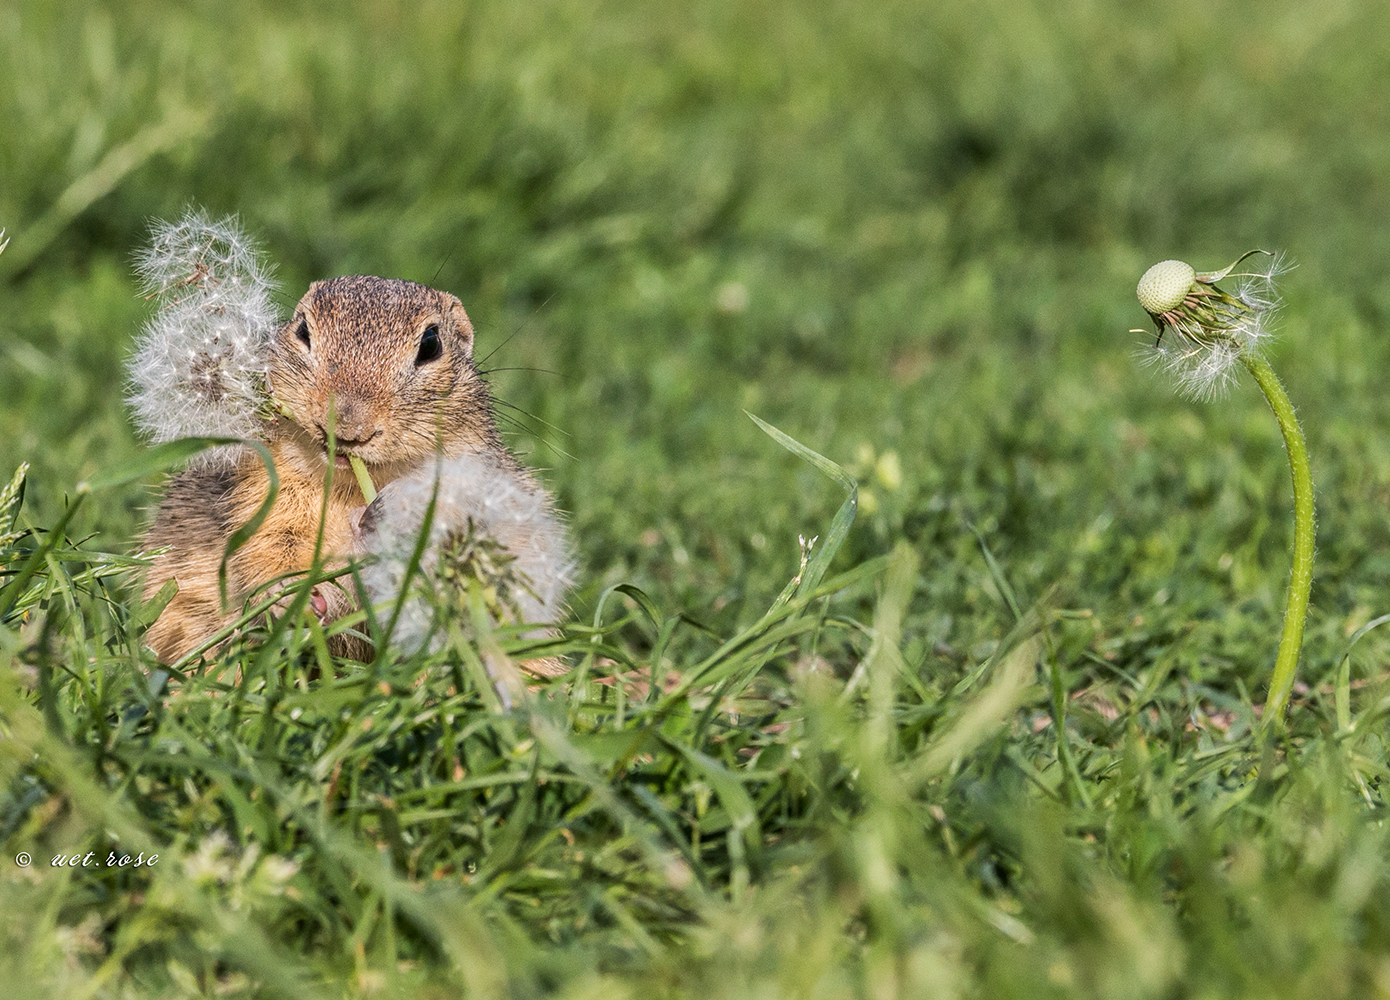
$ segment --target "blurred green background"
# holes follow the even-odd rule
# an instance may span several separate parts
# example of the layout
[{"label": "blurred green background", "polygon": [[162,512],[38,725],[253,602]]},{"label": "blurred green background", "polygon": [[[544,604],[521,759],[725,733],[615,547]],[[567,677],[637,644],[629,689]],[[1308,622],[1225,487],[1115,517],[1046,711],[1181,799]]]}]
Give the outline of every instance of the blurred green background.
[{"label": "blurred green background", "polygon": [[[516,449],[541,468],[571,517],[589,581],[574,600],[583,615],[603,585],[627,579],[722,626],[757,613],[795,568],[796,536],[825,532],[837,490],[764,437],[742,413],[747,408],[859,474],[868,497],[841,562],[855,562],[905,536],[925,559],[908,628],[919,653],[998,638],[1001,608],[969,526],[977,527],[1025,598],[1059,581],[1067,602],[1096,609],[1100,641],[1189,644],[1188,671],[1264,681],[1287,568],[1288,484],[1278,433],[1251,385],[1214,404],[1189,404],[1135,358],[1150,341],[1132,287],[1149,263],[1174,255],[1216,269],[1253,246],[1285,250],[1296,263],[1275,360],[1304,419],[1322,495],[1311,653],[1314,673],[1336,657],[1331,640],[1385,607],[1390,471],[1385,333],[1390,305],[1390,7],[1378,2],[1024,2],[559,2],[524,3],[6,3],[0,7],[0,218],[13,242],[0,260],[0,468],[31,461],[30,516],[45,524],[77,481],[140,450],[122,408],[123,361],[148,310],[129,265],[151,218],[174,218],[189,204],[240,216],[276,264],[287,309],[312,279],[361,272],[410,278],[456,292],[470,309]],[[152,494],[135,488],[84,511],[85,525],[109,548],[133,539]]]}]

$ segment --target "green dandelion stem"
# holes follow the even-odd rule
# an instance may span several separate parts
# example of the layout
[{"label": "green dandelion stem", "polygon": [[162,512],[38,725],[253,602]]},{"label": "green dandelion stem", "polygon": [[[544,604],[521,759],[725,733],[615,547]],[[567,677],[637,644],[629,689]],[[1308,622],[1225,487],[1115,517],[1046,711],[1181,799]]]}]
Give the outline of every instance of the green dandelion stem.
[{"label": "green dandelion stem", "polygon": [[355,455],[349,455],[349,463],[358,483],[365,500],[369,504],[375,500],[377,493],[372,480],[362,459]]},{"label": "green dandelion stem", "polygon": [[1294,498],[1294,543],[1293,564],[1282,636],[1261,725],[1268,727],[1282,722],[1295,678],[1309,604],[1314,556],[1314,496],[1307,447],[1293,407],[1280,381],[1266,360],[1254,353],[1245,353],[1241,359],[1264,393],[1280,426],[1291,467]]}]

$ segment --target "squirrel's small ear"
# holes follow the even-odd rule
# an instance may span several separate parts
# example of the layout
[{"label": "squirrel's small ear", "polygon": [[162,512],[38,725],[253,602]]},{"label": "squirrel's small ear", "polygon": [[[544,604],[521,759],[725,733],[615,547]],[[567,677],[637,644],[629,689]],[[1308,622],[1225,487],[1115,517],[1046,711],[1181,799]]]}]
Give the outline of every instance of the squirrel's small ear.
[{"label": "squirrel's small ear", "polygon": [[312,308],[315,299],[320,289],[327,283],[324,281],[316,281],[311,283],[299,301],[296,307],[296,313],[301,307],[307,310]]},{"label": "squirrel's small ear", "polygon": [[454,328],[461,343],[464,355],[471,360],[473,354],[474,332],[472,325],[461,302],[453,296],[449,296],[447,306],[450,323]]}]

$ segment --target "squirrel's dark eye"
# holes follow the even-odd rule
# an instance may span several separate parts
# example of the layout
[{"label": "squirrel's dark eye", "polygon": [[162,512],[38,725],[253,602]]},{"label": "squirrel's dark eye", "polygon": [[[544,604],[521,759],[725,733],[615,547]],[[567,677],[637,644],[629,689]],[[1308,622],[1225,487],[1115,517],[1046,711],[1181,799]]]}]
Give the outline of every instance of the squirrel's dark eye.
[{"label": "squirrel's dark eye", "polygon": [[438,359],[442,354],[442,347],[437,326],[432,324],[425,329],[422,335],[415,363],[417,367]]},{"label": "squirrel's dark eye", "polygon": [[296,336],[307,348],[310,344],[310,336],[306,321],[301,320],[296,331]]}]

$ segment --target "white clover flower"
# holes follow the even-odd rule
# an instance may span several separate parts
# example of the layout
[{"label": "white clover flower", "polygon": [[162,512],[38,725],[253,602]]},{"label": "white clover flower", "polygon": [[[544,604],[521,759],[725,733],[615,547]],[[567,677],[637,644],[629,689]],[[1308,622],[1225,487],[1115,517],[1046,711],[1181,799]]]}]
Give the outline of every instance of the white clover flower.
[{"label": "white clover flower", "polygon": [[129,363],[129,401],[136,424],[154,444],[188,436],[254,437],[261,432],[267,400],[266,377],[271,339],[278,325],[270,271],[233,216],[214,221],[201,211],[190,210],[176,223],[154,222],[150,245],[136,256],[146,295],[158,301],[157,311],[144,327]]},{"label": "white clover flower", "polygon": [[[1174,376],[1180,394],[1203,400],[1224,394],[1235,380],[1237,368],[1243,358],[1259,356],[1272,335],[1272,320],[1280,304],[1274,281],[1287,270],[1282,257],[1255,249],[1220,271],[1199,273],[1182,261],[1168,260],[1147,269],[1137,287],[1137,299],[1157,326],[1158,336],[1152,349],[1143,355],[1145,362],[1159,364]],[[1268,258],[1264,268],[1233,276],[1240,279],[1234,293],[1221,289],[1216,283],[1230,276],[1237,265],[1254,254],[1263,254]],[[1165,340],[1164,335],[1170,328],[1174,334]]]},{"label": "white clover flower", "polygon": [[359,525],[359,541],[364,550],[379,558],[363,568],[362,581],[369,597],[383,617],[398,597],[432,497],[437,495],[432,523],[411,596],[406,599],[392,641],[412,653],[427,644],[435,650],[444,642],[437,628],[438,609],[459,600],[470,579],[479,580],[494,617],[539,624],[554,622],[561,614],[563,598],[574,580],[576,566],[565,530],[543,488],[521,471],[502,462],[495,454],[481,453],[442,459],[387,485],[365,511]]}]

